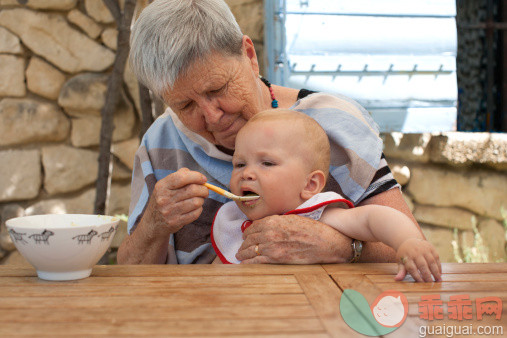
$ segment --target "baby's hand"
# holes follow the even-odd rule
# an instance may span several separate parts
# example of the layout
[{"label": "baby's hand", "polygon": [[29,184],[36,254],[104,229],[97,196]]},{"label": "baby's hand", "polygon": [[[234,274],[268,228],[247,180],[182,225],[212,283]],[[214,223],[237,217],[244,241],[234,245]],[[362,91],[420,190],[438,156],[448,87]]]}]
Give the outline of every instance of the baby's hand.
[{"label": "baby's hand", "polygon": [[433,246],[428,241],[421,239],[411,238],[404,241],[399,247],[397,253],[397,259],[400,263],[398,273],[394,279],[398,281],[403,280],[408,271],[416,282],[433,282],[432,275],[433,275],[436,282],[442,281],[441,276],[441,265],[438,254]]}]

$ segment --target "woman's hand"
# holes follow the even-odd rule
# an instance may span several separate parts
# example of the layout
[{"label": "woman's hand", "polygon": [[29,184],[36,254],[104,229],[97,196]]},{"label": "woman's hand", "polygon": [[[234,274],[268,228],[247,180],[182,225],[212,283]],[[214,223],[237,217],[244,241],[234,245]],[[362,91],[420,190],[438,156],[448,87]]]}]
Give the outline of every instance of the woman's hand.
[{"label": "woman's hand", "polygon": [[183,226],[196,220],[201,214],[203,210],[202,207],[206,198],[208,197],[208,189],[203,185],[207,180],[203,174],[183,168],[176,172],[167,176],[156,183],[147,207],[147,212],[152,218],[152,224],[157,228],[155,232],[163,236],[167,236],[180,230]]},{"label": "woman's hand", "polygon": [[255,221],[245,231],[243,235],[244,241],[235,257],[243,263],[270,263],[293,264],[340,263],[348,262],[352,258],[351,239],[343,235],[329,226],[317,221],[308,218],[295,215],[286,215],[282,216],[271,216]]},{"label": "woman's hand", "polygon": [[194,221],[200,216],[205,199],[208,195],[208,189],[201,184],[206,183],[206,177],[199,172],[191,171],[185,167],[160,180],[156,183],[145,212],[136,229],[131,235],[126,237],[120,246],[117,258],[119,264],[162,264],[166,262],[170,234],[177,232],[184,226]]}]

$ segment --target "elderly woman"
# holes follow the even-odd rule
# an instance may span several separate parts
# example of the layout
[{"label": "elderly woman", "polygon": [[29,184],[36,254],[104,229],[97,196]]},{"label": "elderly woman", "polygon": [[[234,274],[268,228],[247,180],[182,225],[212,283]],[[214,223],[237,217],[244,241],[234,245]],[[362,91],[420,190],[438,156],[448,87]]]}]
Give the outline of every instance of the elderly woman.
[{"label": "elderly woman", "polygon": [[[163,0],[153,2],[142,12],[133,29],[131,40],[131,65],[138,78],[167,104],[169,109],[155,121],[144,137],[135,158],[128,235],[118,250],[118,262],[122,264],[188,263],[211,263],[216,255],[210,242],[210,227],[216,212],[226,199],[207,190],[203,183],[209,182],[226,188],[231,176],[235,137],[247,120],[260,111],[273,107],[296,109],[315,118],[325,129],[330,139],[332,150],[330,173],[327,189],[336,191],[351,200],[355,205],[376,204],[390,206],[410,216],[416,224],[382,155],[382,144],[374,123],[363,108],[348,98],[276,86],[259,76],[258,59],[251,39],[242,33],[228,6],[221,0]],[[381,243],[361,243],[345,236],[325,224],[295,215],[270,216],[254,222],[243,234],[244,241],[236,256],[242,263],[282,263],[295,264],[393,261],[395,252]]]}]

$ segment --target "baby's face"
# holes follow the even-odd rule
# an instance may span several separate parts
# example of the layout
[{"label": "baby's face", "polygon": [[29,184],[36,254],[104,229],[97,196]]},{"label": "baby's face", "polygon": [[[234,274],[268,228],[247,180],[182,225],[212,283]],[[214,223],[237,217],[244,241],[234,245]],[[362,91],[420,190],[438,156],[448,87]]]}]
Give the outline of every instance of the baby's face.
[{"label": "baby's face", "polygon": [[231,191],[235,194],[242,196],[251,192],[261,196],[257,200],[245,202],[237,202],[238,206],[251,221],[271,215],[280,215],[294,209],[305,201],[301,197],[301,193],[306,184],[306,179],[310,172],[308,163],[305,163],[305,158],[301,144],[301,140],[295,127],[284,121],[257,121],[246,126],[238,133],[233,160],[233,169],[230,184]]}]

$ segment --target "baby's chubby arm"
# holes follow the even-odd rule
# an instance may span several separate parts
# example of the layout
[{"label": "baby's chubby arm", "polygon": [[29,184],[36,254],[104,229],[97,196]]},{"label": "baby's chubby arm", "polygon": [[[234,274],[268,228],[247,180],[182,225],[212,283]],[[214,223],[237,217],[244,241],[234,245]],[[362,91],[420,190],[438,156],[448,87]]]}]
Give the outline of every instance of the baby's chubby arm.
[{"label": "baby's chubby arm", "polygon": [[408,271],[416,281],[430,282],[432,273],[436,281],[441,281],[441,265],[437,254],[433,246],[425,240],[422,234],[408,217],[402,213],[392,208],[378,205],[366,205],[350,209],[332,208],[326,208],[320,220],[338,230],[349,237],[364,241],[380,241],[394,248],[397,252],[397,258],[401,263],[395,280],[402,280]]}]

